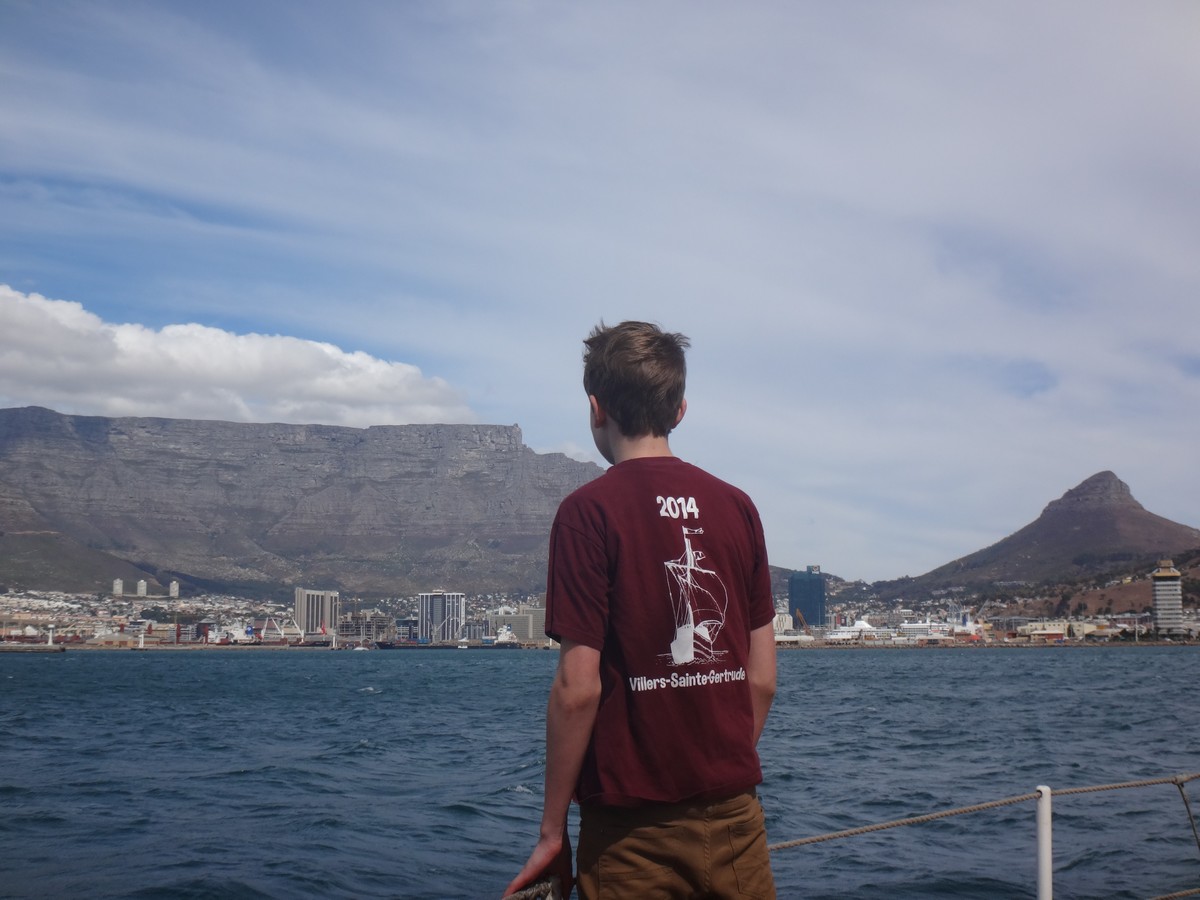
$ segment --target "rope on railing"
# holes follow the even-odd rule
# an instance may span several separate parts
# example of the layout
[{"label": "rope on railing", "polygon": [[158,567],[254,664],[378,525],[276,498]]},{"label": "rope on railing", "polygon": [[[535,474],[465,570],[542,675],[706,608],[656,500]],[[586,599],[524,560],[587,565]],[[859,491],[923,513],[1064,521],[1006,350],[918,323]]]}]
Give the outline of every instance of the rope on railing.
[{"label": "rope on railing", "polygon": [[1198,849],[1200,852],[1200,830],[1198,830],[1196,820],[1192,812],[1186,792],[1184,788],[1184,784],[1193,778],[1183,778],[1181,775],[1177,781],[1177,786],[1184,804]]},{"label": "rope on railing", "polygon": [[1060,796],[1149,786],[1161,784],[1180,784],[1200,778],[1200,772],[1159,778],[1076,788],[1054,789],[1053,796]]},{"label": "rope on railing", "polygon": [[810,844],[855,836],[902,826],[918,824],[948,817],[1016,804],[1037,798],[1038,794],[1035,792],[964,807],[881,823],[769,845],[768,850],[775,851]]},{"label": "rope on railing", "polygon": [[[875,824],[769,845],[768,850],[774,851],[865,834],[902,826],[919,824],[944,818],[1012,805],[1037,799],[1039,793],[1033,792],[1012,797],[888,822]],[[1104,785],[1053,790],[1051,794],[1058,796],[1142,787],[1160,784],[1175,784],[1180,790],[1197,843],[1200,849],[1200,836],[1183,787],[1187,782],[1200,778],[1200,773],[1191,773],[1168,777]]]},{"label": "rope on railing", "polygon": [[[1034,792],[932,813],[793,840],[769,845],[768,851],[775,851],[866,834],[903,826],[920,824],[945,818],[1013,805],[1037,799],[1040,795]],[[1200,778],[1200,772],[1160,778],[1075,788],[1056,789],[1051,792],[1054,797],[1144,787],[1162,784],[1174,784],[1179,789],[1197,845],[1200,850],[1200,833],[1184,787],[1186,783]],[[555,900],[562,897],[561,886],[557,876],[528,887],[509,896],[506,900]],[[1200,888],[1160,896],[1154,900],[1169,900],[1200,895]]]},{"label": "rope on railing", "polygon": [[1178,787],[1198,850],[1200,850],[1200,834],[1184,786],[1188,782],[1200,778],[1200,773],[1190,773],[1161,778],[1088,787],[1053,790],[1052,795],[1060,796],[1147,786],[1159,784],[1173,784]]}]

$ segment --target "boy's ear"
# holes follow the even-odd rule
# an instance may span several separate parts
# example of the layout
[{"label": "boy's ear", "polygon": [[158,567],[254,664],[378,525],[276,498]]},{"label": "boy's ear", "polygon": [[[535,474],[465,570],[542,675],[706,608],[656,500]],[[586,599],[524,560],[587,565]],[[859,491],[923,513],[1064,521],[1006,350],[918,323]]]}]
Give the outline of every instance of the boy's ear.
[{"label": "boy's ear", "polygon": [[675,420],[675,426],[677,426],[682,420],[686,412],[687,406],[686,398],[683,398]]},{"label": "boy's ear", "polygon": [[597,398],[593,395],[589,395],[590,417],[590,421],[592,429],[598,429],[603,427],[607,419],[607,414],[599,404]]}]

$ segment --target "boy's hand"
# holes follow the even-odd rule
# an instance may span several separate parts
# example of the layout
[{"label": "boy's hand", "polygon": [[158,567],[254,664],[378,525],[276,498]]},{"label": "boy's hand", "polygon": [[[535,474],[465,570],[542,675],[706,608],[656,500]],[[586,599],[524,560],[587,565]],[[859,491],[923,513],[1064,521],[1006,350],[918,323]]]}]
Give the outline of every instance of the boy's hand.
[{"label": "boy's hand", "polygon": [[569,897],[573,886],[571,843],[565,828],[560,836],[552,837],[541,837],[521,871],[506,888],[503,896],[508,896],[536,881],[540,877],[557,876],[561,882],[563,898]]}]

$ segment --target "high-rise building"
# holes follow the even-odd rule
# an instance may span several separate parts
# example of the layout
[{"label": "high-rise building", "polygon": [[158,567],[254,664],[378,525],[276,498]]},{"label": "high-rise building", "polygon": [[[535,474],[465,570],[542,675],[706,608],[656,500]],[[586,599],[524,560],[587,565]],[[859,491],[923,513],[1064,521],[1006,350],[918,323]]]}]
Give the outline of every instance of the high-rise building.
[{"label": "high-rise building", "polygon": [[124,592],[123,579],[118,578],[114,580],[112,592],[114,597],[122,597]]},{"label": "high-rise building", "polygon": [[1153,608],[1155,629],[1162,635],[1184,632],[1182,609],[1182,577],[1180,571],[1175,568],[1171,559],[1161,559],[1151,576],[1153,587]]},{"label": "high-rise building", "polygon": [[458,641],[466,617],[465,594],[439,590],[419,594],[419,609],[418,628],[419,640],[434,643]]},{"label": "high-rise building", "polygon": [[177,580],[172,580],[169,585],[169,595],[171,599],[179,599],[179,584]]},{"label": "high-rise building", "polygon": [[335,591],[318,591],[297,587],[294,596],[294,617],[299,630],[306,638],[316,636],[333,634],[336,628],[339,612],[339,593]]},{"label": "high-rise building", "polygon": [[826,614],[826,582],[819,566],[810,566],[803,572],[793,572],[788,579],[789,611],[793,617],[798,628],[813,627],[824,627]]},{"label": "high-rise building", "polygon": [[136,587],[137,597],[147,597],[147,582],[144,580],[138,580]]}]

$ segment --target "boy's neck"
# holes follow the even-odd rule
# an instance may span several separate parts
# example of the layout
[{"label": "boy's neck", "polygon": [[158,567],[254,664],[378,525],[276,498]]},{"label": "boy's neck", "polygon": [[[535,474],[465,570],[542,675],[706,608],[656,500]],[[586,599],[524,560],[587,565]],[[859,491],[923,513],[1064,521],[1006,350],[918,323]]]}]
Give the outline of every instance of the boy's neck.
[{"label": "boy's neck", "polygon": [[670,457],[674,456],[666,436],[645,435],[631,438],[622,435],[618,433],[614,436],[610,436],[610,447],[613,457],[611,461],[614,465],[631,459],[657,457]]},{"label": "boy's neck", "polygon": [[[624,435],[615,419],[608,415],[595,396],[589,395],[590,424],[595,444],[603,457],[611,464],[615,465],[631,459],[657,457],[674,457],[666,435],[645,434],[634,436]],[[677,426],[686,412],[686,400],[682,400],[675,422]]]}]

